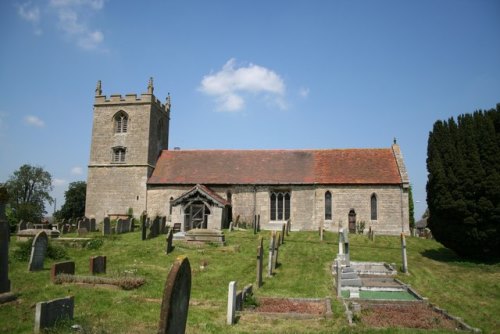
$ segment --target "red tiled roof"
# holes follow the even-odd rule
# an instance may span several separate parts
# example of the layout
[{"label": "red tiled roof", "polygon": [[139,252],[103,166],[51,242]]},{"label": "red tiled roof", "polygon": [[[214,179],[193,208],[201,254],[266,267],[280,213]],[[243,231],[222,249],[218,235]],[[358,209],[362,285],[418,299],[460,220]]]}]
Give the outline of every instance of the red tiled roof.
[{"label": "red tiled roof", "polygon": [[394,154],[391,148],[385,149],[341,149],[319,150],[198,150],[162,151],[154,171],[147,184],[203,184],[207,185],[216,184],[401,184],[401,179]]}]

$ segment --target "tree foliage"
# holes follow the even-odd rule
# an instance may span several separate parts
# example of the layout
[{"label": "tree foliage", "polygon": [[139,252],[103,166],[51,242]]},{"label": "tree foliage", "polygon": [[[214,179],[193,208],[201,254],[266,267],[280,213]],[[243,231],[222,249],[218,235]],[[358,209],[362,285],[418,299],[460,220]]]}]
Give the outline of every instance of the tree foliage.
[{"label": "tree foliage", "polygon": [[452,117],[447,121],[437,121],[429,135],[428,144],[427,167],[429,175],[427,185],[427,200],[429,211],[428,225],[436,239],[462,256],[481,258],[500,257],[500,103],[495,108],[488,111],[477,111],[472,114],[459,115],[456,122]]},{"label": "tree foliage", "polygon": [[61,208],[56,214],[56,219],[70,219],[79,217],[83,217],[85,213],[86,193],[86,181],[77,181],[69,184],[68,190],[65,193],[65,202]]},{"label": "tree foliage", "polygon": [[12,213],[16,220],[21,220],[35,222],[40,222],[46,212],[45,209],[45,202],[51,204],[53,200],[49,193],[53,189],[52,184],[52,178],[50,174],[41,167],[24,164],[16,171],[10,177],[6,183],[7,190],[9,195],[9,202]]}]

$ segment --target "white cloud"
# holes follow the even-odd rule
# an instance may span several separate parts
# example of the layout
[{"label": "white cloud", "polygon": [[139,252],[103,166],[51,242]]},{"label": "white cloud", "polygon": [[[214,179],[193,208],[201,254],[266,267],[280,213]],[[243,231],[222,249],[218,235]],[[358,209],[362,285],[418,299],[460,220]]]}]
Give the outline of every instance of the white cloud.
[{"label": "white cloud", "polygon": [[246,66],[237,67],[235,63],[235,59],[229,59],[220,71],[216,73],[204,76],[201,82],[200,90],[206,94],[216,98],[218,110],[223,111],[237,111],[242,109],[245,105],[244,95],[248,93],[261,94],[274,101],[279,108],[286,109],[286,103],[284,103],[285,85],[283,79],[273,71],[264,67],[250,63]]},{"label": "white cloud", "polygon": [[91,50],[98,49],[102,44],[104,40],[104,35],[101,30],[89,28],[87,20],[81,18],[82,13],[94,12],[102,9],[104,5],[104,0],[50,0],[50,6],[55,9],[58,21],[58,27],[65,33],[68,38],[75,41],[80,48],[87,50]]},{"label": "white cloud", "polygon": [[45,126],[45,122],[36,116],[30,115],[24,117],[24,122],[28,125],[37,127],[41,127],[40,128]]},{"label": "white cloud", "polygon": [[37,35],[41,35],[43,31],[39,28],[40,16],[40,10],[38,6],[32,4],[31,1],[29,1],[18,6],[18,15],[24,20],[31,23],[33,25],[34,29],[34,33]]},{"label": "white cloud", "polygon": [[70,173],[72,174],[70,175],[81,175],[83,174],[83,170],[82,167],[78,166],[76,166],[72,168]]},{"label": "white cloud", "polygon": [[52,181],[53,185],[56,187],[65,185],[67,182],[66,180],[62,179],[54,178]]},{"label": "white cloud", "polygon": [[309,96],[310,90],[310,89],[305,87],[301,87],[299,90],[299,96],[303,98],[307,98]]}]

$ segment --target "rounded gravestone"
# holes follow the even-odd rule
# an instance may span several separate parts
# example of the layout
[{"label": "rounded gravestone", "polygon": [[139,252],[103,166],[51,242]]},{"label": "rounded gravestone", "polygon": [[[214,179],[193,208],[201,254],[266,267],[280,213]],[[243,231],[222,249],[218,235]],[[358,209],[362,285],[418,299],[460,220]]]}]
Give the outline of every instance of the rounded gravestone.
[{"label": "rounded gravestone", "polygon": [[41,232],[37,233],[33,241],[29,265],[28,269],[30,271],[43,270],[44,261],[46,254],[48,246],[48,237],[45,231],[42,230]]},{"label": "rounded gravestone", "polygon": [[158,333],[164,334],[169,333],[183,333],[185,332],[191,288],[191,270],[188,258],[184,256],[180,256],[175,261],[167,277],[164,289],[161,310]]}]

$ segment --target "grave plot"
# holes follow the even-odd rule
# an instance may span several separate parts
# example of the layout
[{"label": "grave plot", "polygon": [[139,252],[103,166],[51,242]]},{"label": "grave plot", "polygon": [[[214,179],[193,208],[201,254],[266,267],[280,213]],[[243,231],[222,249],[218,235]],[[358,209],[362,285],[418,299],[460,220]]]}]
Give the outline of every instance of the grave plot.
[{"label": "grave plot", "polygon": [[331,317],[332,315],[331,307],[329,298],[322,299],[312,298],[284,298],[262,297],[257,299],[257,306],[251,311],[260,313],[269,316],[291,318],[318,318]]}]

